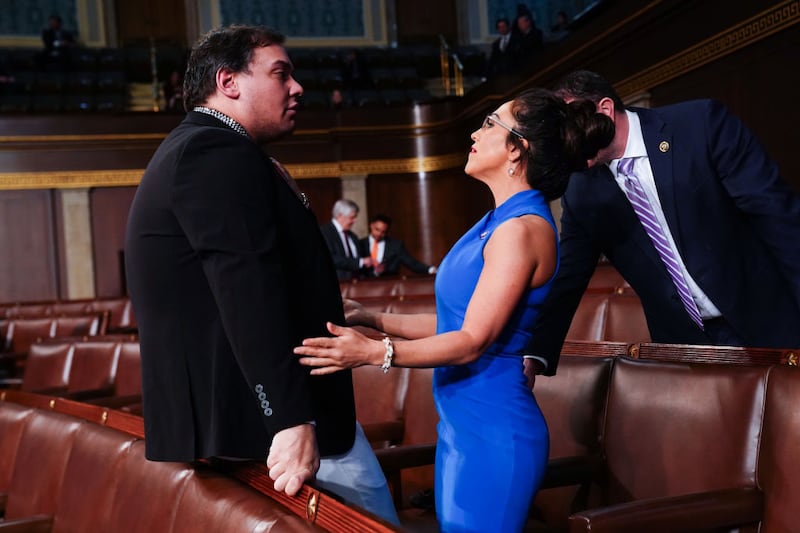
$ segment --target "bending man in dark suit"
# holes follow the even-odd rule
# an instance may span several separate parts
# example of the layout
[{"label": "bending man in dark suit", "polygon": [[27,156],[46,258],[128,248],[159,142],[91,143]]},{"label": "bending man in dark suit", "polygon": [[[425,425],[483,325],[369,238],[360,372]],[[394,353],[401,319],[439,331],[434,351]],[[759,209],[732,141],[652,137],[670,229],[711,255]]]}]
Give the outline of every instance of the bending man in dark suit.
[{"label": "bending man in dark suit", "polygon": [[414,272],[420,274],[435,274],[438,267],[425,264],[414,258],[406,249],[402,241],[389,237],[388,233],[391,227],[391,220],[387,215],[379,214],[371,217],[369,225],[369,235],[359,241],[360,252],[362,256],[367,256],[371,258],[373,263],[372,272],[374,276],[387,275],[397,275],[402,264]]},{"label": "bending man in dark suit", "polygon": [[[537,370],[551,376],[556,370],[559,352],[574,313],[601,254],[605,255],[640,296],[653,342],[734,345],[757,347],[800,347],[800,198],[779,175],[778,169],[749,130],[718,101],[696,100],[654,109],[626,109],[610,84],[596,73],[580,71],[567,76],[555,89],[564,100],[587,99],[615,121],[616,133],[612,143],[589,162],[590,168],[573,175],[563,199],[560,270],[525,353],[535,356]],[[663,258],[637,215],[626,191],[625,167],[618,164],[629,159],[664,233],[691,295],[684,303]],[[692,300],[700,319],[696,321],[691,318]]]},{"label": "bending man in dark suit", "polygon": [[138,322],[141,345],[146,454],[150,460],[187,461],[209,457],[266,460],[276,489],[292,495],[316,475],[319,484],[396,522],[396,516],[379,466],[355,418],[352,382],[349,372],[314,378],[298,363],[291,349],[309,335],[324,334],[326,321],[343,323],[343,309],[336,276],[314,216],[293,180],[260,147],[292,132],[302,87],[292,78],[292,66],[279,33],[260,27],[233,26],[209,32],[192,48],[184,83],[185,120],[162,142],[147,167],[131,207],[125,244],[128,285]]},{"label": "bending man in dark suit", "polygon": [[368,272],[374,264],[368,254],[362,255],[359,249],[359,240],[357,236],[351,229],[359,213],[359,206],[354,202],[348,199],[339,199],[332,208],[332,220],[320,227],[323,236],[334,264],[339,280],[348,280]]}]

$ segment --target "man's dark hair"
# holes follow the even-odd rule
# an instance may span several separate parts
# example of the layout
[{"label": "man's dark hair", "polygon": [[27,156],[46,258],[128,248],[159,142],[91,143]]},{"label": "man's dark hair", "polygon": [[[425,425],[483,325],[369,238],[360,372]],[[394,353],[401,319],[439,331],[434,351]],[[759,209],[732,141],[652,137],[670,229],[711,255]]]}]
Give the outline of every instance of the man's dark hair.
[{"label": "man's dark hair", "polygon": [[369,222],[370,224],[374,222],[378,221],[382,222],[388,226],[386,227],[390,227],[392,222],[390,217],[384,214],[376,214],[370,218]]},{"label": "man's dark hair", "polygon": [[501,17],[496,20],[495,27],[497,27],[500,23],[504,23],[507,25],[505,26],[510,26],[510,22],[508,18],[504,17]]},{"label": "man's dark hair", "polygon": [[271,45],[283,45],[286,37],[278,31],[261,26],[232,25],[211,30],[199,39],[192,49],[188,61],[183,84],[183,102],[185,110],[189,111],[196,106],[204,104],[216,89],[216,73],[222,68],[235,72],[248,73],[254,49]]},{"label": "man's dark hair", "polygon": [[588,100],[596,104],[603,98],[611,98],[615,105],[616,111],[623,111],[625,106],[613,87],[605,78],[594,72],[586,70],[580,70],[571,73],[559,80],[554,87],[554,91],[556,95],[563,99],[583,99]]}]

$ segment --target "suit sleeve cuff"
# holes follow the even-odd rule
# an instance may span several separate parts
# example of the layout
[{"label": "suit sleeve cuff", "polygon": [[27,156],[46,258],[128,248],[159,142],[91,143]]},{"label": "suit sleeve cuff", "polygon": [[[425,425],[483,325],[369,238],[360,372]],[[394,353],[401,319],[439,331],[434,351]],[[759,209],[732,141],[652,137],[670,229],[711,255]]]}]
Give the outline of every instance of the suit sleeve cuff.
[{"label": "suit sleeve cuff", "polygon": [[537,361],[542,364],[543,368],[543,371],[548,369],[548,361],[544,358],[539,356],[533,355],[523,355],[524,360],[525,359],[532,359]]}]

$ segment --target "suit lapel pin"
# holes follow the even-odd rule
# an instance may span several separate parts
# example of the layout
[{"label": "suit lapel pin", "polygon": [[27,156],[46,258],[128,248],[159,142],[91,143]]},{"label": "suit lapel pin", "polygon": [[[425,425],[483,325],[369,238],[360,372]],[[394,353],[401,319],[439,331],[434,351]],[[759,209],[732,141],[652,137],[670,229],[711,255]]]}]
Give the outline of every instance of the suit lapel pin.
[{"label": "suit lapel pin", "polygon": [[667,153],[670,148],[670,146],[668,141],[661,141],[659,145],[659,150],[663,153]]}]

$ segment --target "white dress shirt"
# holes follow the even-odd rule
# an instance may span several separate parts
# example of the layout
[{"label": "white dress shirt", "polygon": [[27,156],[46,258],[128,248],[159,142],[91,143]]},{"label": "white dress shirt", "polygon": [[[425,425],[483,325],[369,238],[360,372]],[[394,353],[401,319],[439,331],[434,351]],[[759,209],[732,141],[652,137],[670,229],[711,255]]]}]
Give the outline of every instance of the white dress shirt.
[{"label": "white dress shirt", "polygon": [[677,248],[669,226],[666,220],[660,201],[648,155],[645,146],[639,118],[636,113],[626,110],[629,123],[629,130],[627,142],[624,154],[622,158],[613,160],[609,163],[609,168],[617,183],[626,196],[625,177],[618,173],[618,162],[624,158],[634,158],[633,170],[650,202],[654,213],[666,236],[670,247],[677,260],[680,269],[703,319],[719,317],[721,313],[706,294],[699,287],[688,272],[680,253]]}]

